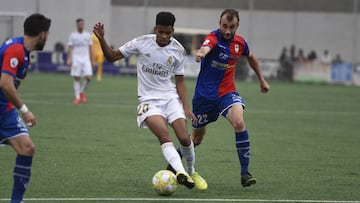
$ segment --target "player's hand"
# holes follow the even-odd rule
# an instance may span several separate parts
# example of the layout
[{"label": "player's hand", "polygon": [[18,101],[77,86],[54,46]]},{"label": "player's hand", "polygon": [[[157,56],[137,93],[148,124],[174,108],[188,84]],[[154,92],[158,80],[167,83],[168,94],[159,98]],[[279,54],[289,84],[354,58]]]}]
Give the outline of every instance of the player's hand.
[{"label": "player's hand", "polygon": [[99,22],[93,27],[93,32],[97,37],[98,38],[100,39],[103,38],[105,33],[104,28],[104,24],[103,24]]},{"label": "player's hand", "polygon": [[261,80],[260,83],[261,92],[263,93],[267,93],[270,89],[270,85],[264,80]]},{"label": "player's hand", "polygon": [[27,112],[22,114],[23,119],[25,123],[28,127],[32,127],[36,125],[36,119],[32,112],[30,111]]},{"label": "player's hand", "polygon": [[201,62],[201,61],[205,56],[205,54],[199,49],[196,53],[195,58],[196,62]]},{"label": "player's hand", "polygon": [[186,109],[188,110],[183,110],[185,111],[185,115],[191,120],[193,125],[195,126],[198,125],[198,120],[194,114],[190,109]]}]

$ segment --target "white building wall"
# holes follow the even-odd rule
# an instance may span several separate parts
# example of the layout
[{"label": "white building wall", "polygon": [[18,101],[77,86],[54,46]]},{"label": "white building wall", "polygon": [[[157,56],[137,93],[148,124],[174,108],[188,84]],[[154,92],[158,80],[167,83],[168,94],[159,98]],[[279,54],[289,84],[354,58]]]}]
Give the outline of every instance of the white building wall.
[{"label": "white building wall", "polygon": [[[90,32],[93,26],[98,20],[104,22],[109,43],[117,47],[137,36],[151,32],[155,23],[155,17],[158,12],[164,10],[173,12],[176,16],[176,27],[196,28],[205,29],[210,31],[218,27],[219,15],[223,9],[208,9],[177,7],[158,7],[126,6],[111,6],[111,0],[0,0],[0,11],[5,11],[24,12],[28,14],[39,12],[44,14],[52,19],[52,24],[46,50],[53,50],[54,44],[58,41],[62,42],[66,44],[69,33],[75,30],[75,19],[81,17],[85,19],[86,29]],[[283,46],[289,47],[293,43],[299,48],[303,48],[306,54],[311,50],[315,50],[319,56],[324,49],[328,49],[334,55],[339,52],[345,60],[350,61],[356,56],[358,62],[360,59],[360,35],[360,15],[357,15],[357,32],[354,31],[354,16],[350,13],[327,13],[305,12],[254,11],[251,13],[247,10],[239,10],[240,18],[240,27],[237,33],[242,35],[248,40],[250,47],[257,56],[261,58],[268,58],[277,59]],[[4,30],[0,30],[0,35]],[[22,23],[18,26],[22,27]]]},{"label": "white building wall", "polygon": [[[91,33],[93,25],[100,20],[106,24],[110,24],[111,0],[0,0],[0,11],[24,12],[28,15],[37,12],[41,13],[50,18],[51,18],[52,22],[50,30],[50,34],[44,50],[54,50],[54,44],[59,41],[66,44],[70,33],[76,29],[75,24],[75,20],[80,17],[84,19],[86,28]],[[22,23],[16,26],[23,27]]]}]

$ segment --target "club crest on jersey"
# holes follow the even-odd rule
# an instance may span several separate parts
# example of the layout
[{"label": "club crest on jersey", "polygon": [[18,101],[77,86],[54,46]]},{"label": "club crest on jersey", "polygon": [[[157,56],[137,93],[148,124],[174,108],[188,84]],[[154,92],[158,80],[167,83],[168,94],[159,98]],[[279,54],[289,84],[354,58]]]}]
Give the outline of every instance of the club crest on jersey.
[{"label": "club crest on jersey", "polygon": [[167,64],[170,65],[172,64],[173,60],[172,56],[169,56],[167,60]]},{"label": "club crest on jersey", "polygon": [[204,45],[208,45],[210,41],[210,39],[209,41],[208,39],[204,41],[203,44]]},{"label": "club crest on jersey", "polygon": [[239,51],[239,45],[237,44],[235,44],[234,49],[237,54]]},{"label": "club crest on jersey", "polygon": [[13,57],[15,58],[11,58],[10,61],[10,67],[15,68],[16,68],[19,62],[17,58]]}]

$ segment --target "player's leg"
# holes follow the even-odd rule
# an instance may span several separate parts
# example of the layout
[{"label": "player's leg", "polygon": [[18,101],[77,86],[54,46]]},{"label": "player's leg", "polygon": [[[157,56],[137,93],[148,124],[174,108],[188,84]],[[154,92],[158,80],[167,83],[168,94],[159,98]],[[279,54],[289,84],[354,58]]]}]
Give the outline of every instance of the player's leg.
[{"label": "player's leg", "polygon": [[88,61],[83,64],[83,71],[85,76],[82,86],[81,84],[80,93],[80,98],[81,102],[86,103],[87,99],[86,100],[85,92],[87,89],[91,81],[93,73],[92,65],[91,65],[90,61]]},{"label": "player's leg", "polygon": [[17,154],[16,160],[14,165],[13,176],[13,181],[14,179],[12,194],[11,203],[18,203],[22,201],[25,192],[29,181],[31,172],[32,159],[35,150],[35,146],[31,140],[28,134],[28,130],[22,119],[19,116],[15,109],[12,110],[1,115],[0,118],[2,117],[1,121],[0,134],[0,142],[5,142],[13,147]]},{"label": "player's leg", "polygon": [[22,135],[8,140],[8,142],[14,149],[17,153],[13,175],[13,181],[14,179],[11,203],[20,203],[22,200],[31,176],[31,171],[32,161],[35,150],[35,146],[28,135]]},{"label": "player's leg", "polygon": [[195,147],[201,144],[203,139],[204,139],[206,132],[206,126],[199,128],[193,128],[193,129],[192,133],[191,138],[193,142]]},{"label": "player's leg", "polygon": [[195,183],[196,188],[200,190],[206,190],[208,186],[206,182],[195,170],[194,163],[195,165],[195,156],[194,145],[190,137],[188,132],[185,118],[185,114],[182,107],[182,103],[177,99],[171,99],[167,105],[166,111],[167,113],[168,121],[172,127],[180,143],[179,149],[180,153],[185,159],[187,167],[187,171],[193,179]]},{"label": "player's leg", "polygon": [[[193,124],[193,133],[191,136],[192,139],[195,147],[199,145],[204,137],[206,132],[205,127],[208,123],[216,121],[219,115],[219,111],[216,102],[203,99],[196,99],[194,98],[192,102],[193,108],[193,112],[198,119],[198,125],[194,126]],[[178,147],[177,150],[180,155],[181,158],[183,156],[182,155],[180,147]],[[167,165],[167,170],[173,171],[171,165]]]},{"label": "player's leg", "polygon": [[167,125],[167,123],[164,117],[160,115],[155,115],[147,117],[145,121],[147,126],[158,139],[161,145],[162,152],[164,156],[167,161],[174,169],[177,173],[176,172],[177,179],[179,183],[180,184],[184,185],[190,189],[194,187],[194,183],[190,176],[187,174],[184,168],[180,157],[175,148],[170,135]]},{"label": "player's leg", "polygon": [[244,187],[249,186],[256,183],[256,179],[250,174],[248,170],[250,158],[250,144],[248,132],[246,128],[243,116],[243,103],[241,102],[236,102],[229,108],[226,114],[226,118],[231,124],[235,131],[235,133],[236,147],[241,167],[241,180],[242,184]]},{"label": "player's leg", "polygon": [[81,67],[78,65],[80,65],[77,60],[73,61],[70,74],[74,79],[73,84],[73,86],[75,98],[73,102],[76,105],[80,103],[80,92],[81,84],[80,86]]},{"label": "player's leg", "polygon": [[195,156],[194,145],[191,139],[188,134],[185,119],[181,118],[180,118],[171,123],[171,124],[178,139],[180,143],[180,147],[177,149],[178,153],[182,155],[185,159],[187,167],[187,171],[188,173],[194,181],[195,183],[195,187],[200,190],[206,190],[208,187],[208,185],[204,178],[199,175],[195,170]]},{"label": "player's leg", "polygon": [[96,58],[95,58],[97,65],[97,81],[99,82],[103,81],[102,80],[103,67],[104,57],[101,55],[96,55]]},{"label": "player's leg", "polygon": [[187,172],[190,174],[194,173],[195,171],[194,167],[195,159],[194,145],[189,135],[188,134],[186,124],[186,120],[183,118],[179,118],[177,119],[171,123],[171,125],[180,143],[180,148],[179,146],[181,157],[185,158],[187,165]]}]

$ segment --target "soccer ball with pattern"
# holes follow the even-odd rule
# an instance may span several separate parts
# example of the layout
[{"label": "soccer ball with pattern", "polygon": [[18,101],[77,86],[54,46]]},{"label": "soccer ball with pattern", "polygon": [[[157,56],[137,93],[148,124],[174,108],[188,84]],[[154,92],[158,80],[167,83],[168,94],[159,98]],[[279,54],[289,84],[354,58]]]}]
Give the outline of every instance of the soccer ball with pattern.
[{"label": "soccer ball with pattern", "polygon": [[177,180],[175,174],[168,170],[161,170],[157,172],[156,172],[152,179],[153,187],[156,192],[160,195],[167,196],[169,196],[175,192],[178,186]]}]

